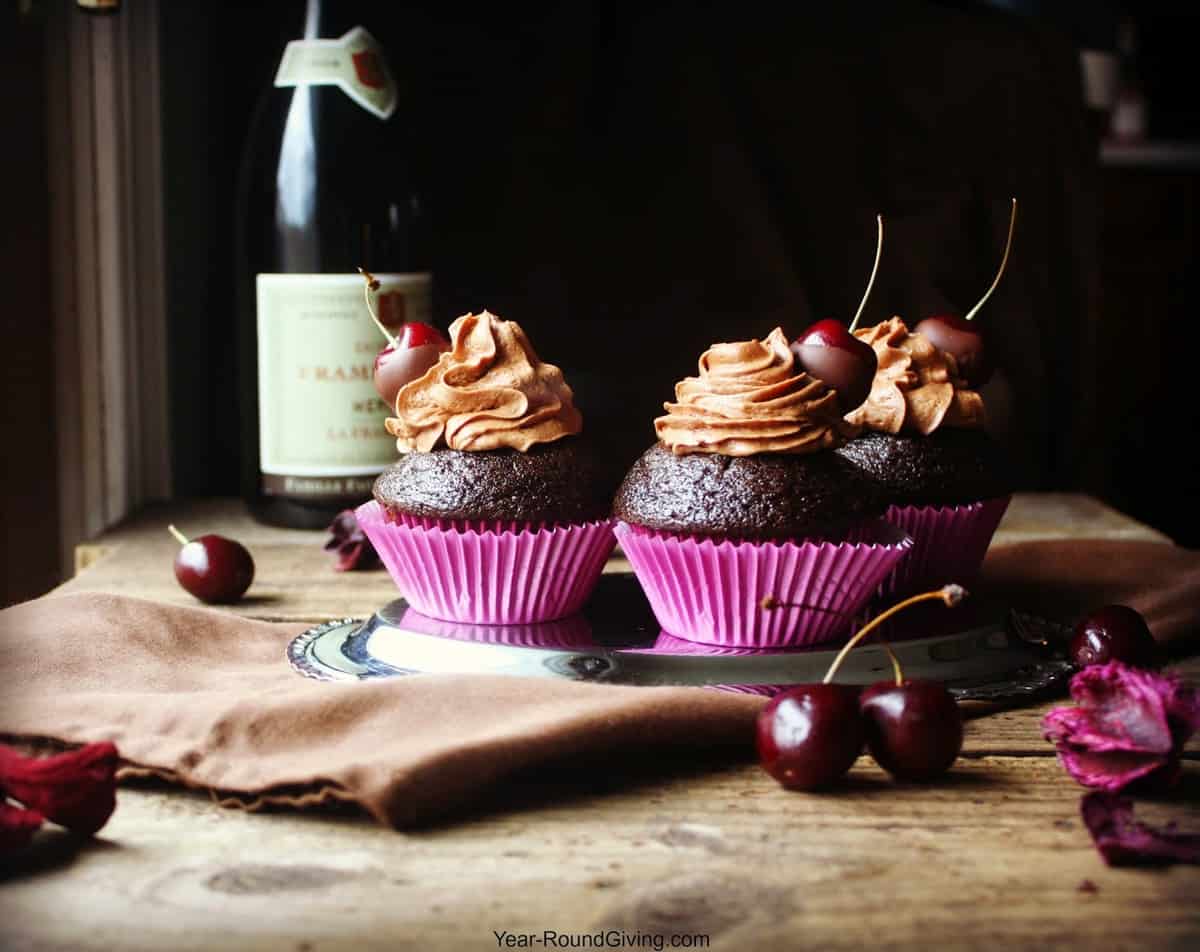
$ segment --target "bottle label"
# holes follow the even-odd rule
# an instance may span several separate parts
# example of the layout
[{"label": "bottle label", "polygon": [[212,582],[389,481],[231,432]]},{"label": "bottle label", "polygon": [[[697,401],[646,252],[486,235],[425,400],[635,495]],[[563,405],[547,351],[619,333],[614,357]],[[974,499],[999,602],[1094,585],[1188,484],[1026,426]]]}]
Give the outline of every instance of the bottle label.
[{"label": "bottle label", "polygon": [[354,101],[381,119],[388,119],[395,111],[398,97],[395,83],[378,43],[368,31],[361,27],[354,27],[338,39],[291,40],[286,47],[274,81],[276,87],[319,85],[337,85]]},{"label": "bottle label", "polygon": [[[383,425],[392,410],[378,395],[373,384],[374,357],[386,344],[365,308],[363,279],[354,275],[259,274],[257,278],[257,309],[260,466],[263,493],[296,497],[369,496],[374,477],[398,458],[395,440]],[[375,274],[381,284],[376,300],[382,322],[394,327],[406,321],[430,321],[432,276],[425,274]]]}]

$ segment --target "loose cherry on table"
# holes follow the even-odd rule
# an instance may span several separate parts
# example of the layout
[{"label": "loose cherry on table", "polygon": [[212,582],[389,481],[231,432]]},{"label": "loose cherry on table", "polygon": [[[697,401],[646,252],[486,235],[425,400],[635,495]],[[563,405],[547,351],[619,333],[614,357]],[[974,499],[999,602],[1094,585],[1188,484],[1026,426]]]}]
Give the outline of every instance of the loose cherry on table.
[{"label": "loose cherry on table", "polygon": [[922,680],[906,680],[899,684],[881,681],[865,689],[861,696],[861,708],[866,724],[867,747],[880,766],[897,778],[916,781],[930,780],[948,771],[961,750],[963,739],[962,717],[955,700],[940,683]]},{"label": "loose cherry on table", "polygon": [[833,318],[820,320],[803,331],[790,345],[798,366],[836,391],[843,412],[848,413],[862,404],[869,394],[877,366],[877,356],[870,345],[854,336],[853,332],[864,309],[875,279],[881,255],[883,236],[883,216],[877,216],[877,249],[874,264],[867,287],[854,318],[848,329]]},{"label": "loose cherry on table", "polygon": [[189,540],[172,525],[167,529],[181,544],[174,561],[174,572],[179,584],[192,595],[206,603],[232,603],[241,598],[252,582],[255,570],[253,559],[247,549],[238,542],[216,534],[207,534]]},{"label": "loose cherry on table", "polygon": [[401,325],[400,333],[393,337],[377,315],[372,305],[370,293],[380,288],[379,280],[360,267],[360,272],[366,282],[364,293],[369,314],[388,342],[375,358],[373,370],[373,380],[376,391],[389,406],[394,405],[397,393],[406,384],[420,377],[437,362],[439,354],[450,349],[450,343],[437,329],[423,322],[407,322]]},{"label": "loose cherry on table", "polygon": [[959,373],[970,387],[980,387],[991,378],[994,369],[980,331],[971,321],[998,286],[1009,259],[1017,212],[1017,200],[1013,197],[1007,240],[1000,267],[991,285],[980,300],[966,315],[961,317],[953,314],[934,315],[920,321],[913,330],[928,340],[936,347],[954,357]]},{"label": "loose cherry on table", "polygon": [[[864,690],[832,682],[848,652],[883,621],[912,604],[935,599],[953,607],[966,595],[958,585],[950,585],[936,591],[916,595],[883,612],[852,637],[835,658],[822,683],[798,685],[776,696],[760,713],[756,727],[757,747],[762,767],[787,789],[808,790],[829,786],[844,776],[862,751],[865,743],[881,767],[900,779],[929,780],[948,770],[962,748],[962,721],[956,703],[944,687],[934,682],[905,680],[896,655],[887,648],[895,676],[894,681],[880,682]],[[762,603],[765,611],[784,604],[769,598]]]},{"label": "loose cherry on table", "polygon": [[759,716],[757,723],[757,749],[763,768],[787,789],[809,790],[826,787],[844,776],[863,750],[866,738],[863,720],[859,714],[859,691],[847,685],[818,683],[798,686],[773,698]]},{"label": "loose cherry on table", "polygon": [[1117,661],[1136,667],[1152,667],[1157,660],[1158,646],[1142,615],[1134,609],[1124,605],[1115,604],[1102,607],[1087,614],[1076,624],[1069,648],[1069,656],[1080,667]]}]

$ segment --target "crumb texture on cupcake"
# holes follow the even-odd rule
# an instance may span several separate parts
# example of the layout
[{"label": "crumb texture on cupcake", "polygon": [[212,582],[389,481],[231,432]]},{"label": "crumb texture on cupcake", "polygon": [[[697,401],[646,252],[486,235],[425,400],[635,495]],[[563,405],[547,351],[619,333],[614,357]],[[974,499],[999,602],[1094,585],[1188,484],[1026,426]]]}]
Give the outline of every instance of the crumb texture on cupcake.
[{"label": "crumb texture on cupcake", "polygon": [[848,422],[867,429],[891,434],[908,433],[928,435],[942,427],[969,429],[983,428],[987,417],[980,393],[968,388],[960,376],[953,356],[937,348],[922,335],[911,332],[899,317],[894,317],[875,326],[858,330],[854,335],[872,346],[877,355],[878,365],[869,396],[861,406],[846,416]]},{"label": "crumb texture on cupcake", "polygon": [[983,430],[942,429],[928,437],[904,435],[895,436],[868,432],[835,451],[835,455],[854,465],[876,484],[890,503],[898,505],[958,505],[1007,495],[1012,489],[1011,475],[1003,451]]},{"label": "crumb texture on cupcake", "polygon": [[450,327],[452,345],[424,375],[401,388],[396,397],[395,416],[386,421],[387,430],[396,437],[400,453],[425,452],[444,447],[456,451],[482,451],[504,449],[527,452],[533,445],[551,443],[582,431],[582,419],[559,367],[541,362],[520,325],[485,312],[460,316]]},{"label": "crumb texture on cupcake", "polygon": [[561,523],[579,523],[607,518],[609,501],[601,488],[605,483],[598,477],[596,457],[575,439],[532,448],[522,453],[509,450],[481,451],[440,450],[407,454],[375,480],[374,497],[388,512],[439,519]]},{"label": "crumb texture on cupcake", "polygon": [[836,393],[821,381],[798,369],[782,329],[776,327],[765,340],[714,344],[699,360],[699,376],[686,378],[675,386],[676,401],[664,404],[667,414],[654,420],[659,441],[675,455],[716,454],[731,457],[746,457],[761,454],[809,454],[841,444],[854,430],[841,418]]},{"label": "crumb texture on cupcake", "polygon": [[795,457],[780,453],[738,457],[709,453],[678,455],[660,442],[643,454],[630,470],[616,495],[612,514],[623,521],[654,530],[749,540],[790,539],[808,537],[836,537],[846,530],[882,514],[884,506],[876,491],[857,471],[834,453],[813,454],[798,465]]}]

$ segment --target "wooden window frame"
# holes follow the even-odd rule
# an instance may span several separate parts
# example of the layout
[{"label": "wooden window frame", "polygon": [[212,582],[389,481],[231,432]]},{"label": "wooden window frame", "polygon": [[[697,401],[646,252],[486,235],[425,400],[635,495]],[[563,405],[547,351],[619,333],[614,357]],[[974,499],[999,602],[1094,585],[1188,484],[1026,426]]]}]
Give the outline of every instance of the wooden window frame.
[{"label": "wooden window frame", "polygon": [[60,525],[60,553],[64,575],[73,572],[75,545],[122,520],[146,502],[169,497],[172,484],[168,416],[163,174],[158,0],[126,0],[118,14],[92,17],[78,11],[71,0],[54,0],[46,5],[49,52],[46,77],[51,190],[52,306],[55,327]]}]

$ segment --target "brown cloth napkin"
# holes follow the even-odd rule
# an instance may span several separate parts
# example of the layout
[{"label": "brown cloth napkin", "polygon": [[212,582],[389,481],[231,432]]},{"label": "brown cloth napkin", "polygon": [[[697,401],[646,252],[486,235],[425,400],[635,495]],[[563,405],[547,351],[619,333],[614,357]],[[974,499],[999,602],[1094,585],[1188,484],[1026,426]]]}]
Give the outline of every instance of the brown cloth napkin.
[{"label": "brown cloth napkin", "polygon": [[[322,683],[296,676],[284,658],[284,646],[305,626],[252,621],[207,609],[170,606],[121,596],[74,594],[42,598],[0,612],[0,645],[5,663],[5,689],[0,701],[0,734],[75,743],[111,739],[131,765],[174,782],[211,789],[232,805],[358,803],[381,822],[398,827],[421,822],[482,797],[498,781],[524,767],[581,760],[620,769],[622,759],[652,751],[728,747],[742,757],[751,749],[752,723],[763,698],[692,688],[632,688],[501,677],[429,676],[360,683]],[[988,557],[986,580],[1017,604],[1068,616],[1081,607],[1122,599],[1144,611],[1157,637],[1164,641],[1195,632],[1200,622],[1200,554],[1160,543],[1034,542],[994,550]]]}]

